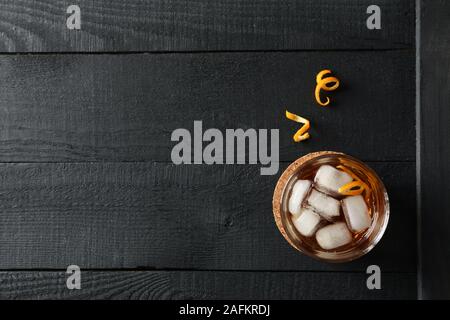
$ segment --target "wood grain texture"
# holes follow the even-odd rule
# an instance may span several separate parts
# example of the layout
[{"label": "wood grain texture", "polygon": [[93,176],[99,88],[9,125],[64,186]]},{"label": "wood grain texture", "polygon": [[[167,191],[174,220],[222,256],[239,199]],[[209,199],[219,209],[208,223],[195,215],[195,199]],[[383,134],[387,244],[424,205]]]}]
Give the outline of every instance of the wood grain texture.
[{"label": "wood grain texture", "polygon": [[[323,150],[336,150],[351,154],[363,160],[415,161],[414,68],[414,52],[409,50],[394,51],[247,53],[73,55],[18,55],[0,56],[0,161],[26,162],[83,161],[170,161],[170,150],[175,144],[170,138],[172,131],[179,127],[192,130],[194,120],[203,120],[203,128],[257,128],[280,128],[280,161],[292,161],[309,152]],[[330,95],[333,101],[330,108],[319,107],[314,100],[315,77],[318,71],[330,67],[341,81],[341,87]],[[299,125],[285,118],[285,109],[311,119],[311,140],[297,145],[291,140]]]},{"label": "wood grain texture", "polygon": [[450,249],[447,245],[450,241],[450,199],[448,195],[450,191],[449,179],[450,173],[449,161],[450,157],[450,112],[449,108],[450,94],[450,59],[449,55],[450,47],[450,3],[446,1],[422,1],[421,34],[422,43],[421,52],[421,180],[422,202],[421,206],[422,264],[422,277],[423,297],[429,299],[450,299]]},{"label": "wood grain texture", "polygon": [[415,275],[400,273],[382,273],[382,290],[368,290],[366,286],[367,275],[363,273],[349,273],[327,272],[321,273],[299,272],[212,272],[172,271],[117,271],[113,272],[97,271],[82,271],[81,277],[82,283],[82,290],[67,290],[66,285],[67,275],[63,272],[50,271],[42,272],[18,271],[20,272],[0,272],[0,299],[77,299],[140,300],[195,299],[199,300],[230,299],[281,299],[285,300],[298,299],[416,299]]},{"label": "wood grain texture", "polygon": [[81,30],[68,30],[66,26],[66,9],[74,1],[64,0],[2,0],[0,4],[0,52],[93,52],[116,51],[171,51],[252,50],[331,49],[361,49],[412,48],[414,44],[414,2],[407,0],[380,0],[376,3],[382,10],[382,30],[368,30],[366,26],[367,7],[373,3],[368,0],[349,0],[344,2],[304,0],[267,1],[247,0],[216,1],[200,0],[130,0],[125,2],[120,0],[80,0],[75,2],[81,7]]},{"label": "wood grain texture", "polygon": [[[381,0],[376,3],[382,10],[382,30],[368,30],[365,25],[369,0],[337,2],[333,0],[244,1],[170,0],[81,0],[76,2],[82,9],[82,31],[69,31],[66,27],[66,9],[72,0],[1,0],[0,5],[0,53],[14,53],[0,56],[0,241],[0,279],[0,299],[406,299],[416,299],[416,251],[414,71],[414,1],[404,0]],[[317,150],[340,150],[369,162],[385,182],[391,201],[391,218],[385,236],[372,252],[355,262],[335,265],[318,262],[297,252],[281,237],[273,221],[271,199],[277,176],[259,176],[259,166],[175,166],[170,163],[171,131],[181,127],[192,129],[193,120],[203,120],[204,128],[280,128],[280,170],[302,155]],[[331,94],[332,108],[319,108],[314,102],[315,74],[323,68],[331,68],[341,81],[341,89]],[[312,120],[311,140],[301,144],[291,142],[297,125],[283,118],[286,108]],[[82,271],[82,291],[66,290],[64,269],[70,264],[92,269],[144,269],[147,271]],[[382,269],[382,291],[367,290],[365,268],[374,263]],[[430,291],[436,292],[437,276],[430,276]],[[438,262],[432,269],[441,275],[445,264]],[[444,156],[434,161],[443,166]],[[99,54],[58,54],[54,53],[103,53]],[[424,194],[424,203],[433,196]],[[433,119],[441,126],[443,119]]]},{"label": "wood grain texture", "polygon": [[177,166],[161,163],[37,163],[31,164],[0,164],[0,179],[2,183],[0,191],[0,269],[30,269],[65,268],[72,263],[84,268],[128,268],[143,267],[156,269],[235,270],[354,270],[365,271],[368,265],[377,263],[385,272],[416,272],[416,253],[415,186],[414,163],[369,163],[385,182],[391,201],[391,218],[385,235],[375,249],[365,257],[347,264],[326,264],[300,254],[287,243],[276,228],[272,213],[271,199],[277,176],[260,176],[258,165],[212,166]]}]

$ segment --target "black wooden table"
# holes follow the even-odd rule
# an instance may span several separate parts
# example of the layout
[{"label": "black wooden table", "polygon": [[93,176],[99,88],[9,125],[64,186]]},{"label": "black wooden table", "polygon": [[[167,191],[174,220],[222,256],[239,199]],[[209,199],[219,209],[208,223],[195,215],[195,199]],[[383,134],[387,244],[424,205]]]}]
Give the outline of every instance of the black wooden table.
[{"label": "black wooden table", "polygon": [[[0,0],[0,271],[0,298],[230,299],[234,298],[285,299],[414,299],[424,297],[450,297],[450,282],[446,274],[450,259],[448,247],[450,219],[444,209],[450,207],[445,178],[450,176],[448,138],[449,59],[449,4],[442,1],[423,1],[421,10],[410,0],[377,0],[382,11],[381,30],[369,30],[366,25],[368,0],[228,1],[187,0],[77,1],[81,11],[81,29],[69,30],[66,25],[68,0]],[[278,231],[273,220],[271,200],[274,186],[283,169],[296,158],[317,150],[335,150],[351,154],[373,166],[385,183],[391,200],[391,216],[387,232],[375,249],[363,258],[346,264],[326,264],[302,255],[289,246]],[[280,128],[280,172],[275,176],[260,176],[260,165],[174,165],[170,159],[172,131],[178,128],[192,129],[194,120],[202,120],[205,128]],[[315,106],[313,95],[317,71],[330,67],[341,81],[341,88],[333,94],[333,106],[326,109]],[[284,118],[285,108],[312,119],[311,140],[298,144],[291,142],[295,125]],[[66,288],[66,267],[75,263],[82,269],[82,290],[71,290]],[[375,263],[382,271],[382,290],[366,289],[366,268]],[[422,68],[416,68],[416,51],[422,48]],[[416,24],[416,10],[422,11],[422,22]],[[424,40],[416,42],[416,27]],[[422,70],[421,82],[417,81],[416,70]]]}]

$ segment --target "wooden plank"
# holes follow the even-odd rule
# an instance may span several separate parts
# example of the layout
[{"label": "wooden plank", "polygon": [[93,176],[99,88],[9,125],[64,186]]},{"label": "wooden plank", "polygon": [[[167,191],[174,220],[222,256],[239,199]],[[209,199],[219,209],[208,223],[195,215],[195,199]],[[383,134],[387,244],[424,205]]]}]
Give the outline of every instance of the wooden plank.
[{"label": "wooden plank", "polygon": [[147,300],[188,299],[206,300],[219,299],[302,299],[416,299],[415,275],[406,273],[390,273],[382,274],[382,290],[368,290],[366,286],[367,275],[363,273],[347,273],[329,272],[321,273],[299,272],[217,272],[167,271],[81,271],[81,290],[67,290],[66,285],[67,276],[65,272],[49,271],[45,272],[22,271],[14,272],[0,272],[0,299],[72,299]]},{"label": "wooden plank", "polygon": [[261,176],[257,165],[215,166],[197,165],[183,166],[161,163],[35,163],[31,164],[0,164],[1,185],[0,193],[0,269],[30,269],[65,268],[70,264],[76,264],[83,268],[131,268],[217,270],[354,270],[365,271],[368,265],[377,264],[386,272],[416,272],[415,163],[368,163],[380,174],[386,185],[391,200],[391,219],[384,238],[370,254],[354,262],[343,264],[328,264],[316,261],[301,254],[288,245],[277,229],[273,218],[271,199],[277,176]]},{"label": "wooden plank", "polygon": [[449,164],[450,154],[450,131],[449,127],[450,113],[448,106],[450,98],[450,80],[449,76],[450,64],[450,26],[448,22],[450,18],[450,3],[445,1],[422,1],[421,16],[421,128],[421,196],[422,278],[423,297],[429,299],[450,299],[450,250],[447,244],[450,242],[450,199],[447,195],[450,191],[450,186],[448,182],[450,178]]},{"label": "wooden plank", "polygon": [[[0,56],[0,161],[28,162],[51,161],[170,161],[170,150],[176,144],[170,140],[171,132],[177,128],[192,129],[194,120],[203,120],[203,128],[257,128],[280,128],[280,161],[291,161],[308,152],[320,150],[337,150],[349,153],[364,160],[415,160],[414,71],[414,52],[409,50],[396,51],[239,53],[95,55],[18,55]],[[314,100],[315,77],[318,71],[330,67],[341,80],[341,89],[331,94],[333,105],[327,108],[319,107]],[[284,113],[287,108],[312,120],[311,139],[301,144],[293,143],[292,136],[299,125],[286,119]]]},{"label": "wooden plank", "polygon": [[0,4],[0,52],[94,52],[117,51],[168,51],[255,50],[332,49],[367,49],[414,48],[414,2],[407,0],[380,0],[376,3],[381,9],[382,22],[381,30],[369,30],[366,25],[367,7],[373,4],[371,0],[353,0],[337,3],[333,0],[316,1],[312,0],[261,1],[249,0],[214,1],[202,0],[193,1],[185,0],[130,0],[126,2],[119,0],[80,0],[75,2],[81,9],[81,30],[68,30],[66,26],[67,8],[74,1],[64,0],[3,0]]}]

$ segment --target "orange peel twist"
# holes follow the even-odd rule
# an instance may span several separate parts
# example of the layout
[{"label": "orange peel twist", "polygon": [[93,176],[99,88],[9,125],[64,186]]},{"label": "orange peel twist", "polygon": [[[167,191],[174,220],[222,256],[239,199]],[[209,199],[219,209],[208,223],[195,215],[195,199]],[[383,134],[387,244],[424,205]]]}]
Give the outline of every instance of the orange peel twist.
[{"label": "orange peel twist", "polygon": [[[317,84],[315,90],[315,97],[318,104],[322,106],[327,106],[330,102],[330,101],[329,97],[326,97],[326,101],[322,102],[320,95],[320,91],[323,90],[328,91],[332,91],[336,90],[339,86],[339,80],[335,77],[330,77],[322,78],[327,74],[331,74],[331,70],[326,69],[319,72],[316,77],[316,82]],[[329,84],[333,84],[329,86],[328,87]]]},{"label": "orange peel twist", "polygon": [[310,121],[304,118],[290,112],[286,110],[286,118],[299,123],[301,123],[304,125],[294,134],[293,139],[295,142],[299,142],[307,139],[310,138],[310,134],[306,131],[308,131],[310,127]]},{"label": "orange peel twist", "polygon": [[351,176],[354,180],[354,181],[348,183],[342,186],[338,189],[338,192],[343,195],[353,196],[354,195],[358,195],[362,194],[366,189],[367,193],[367,197],[370,191],[366,183],[365,183],[355,174],[352,171],[345,167],[341,165],[340,164],[337,168],[345,172]]}]

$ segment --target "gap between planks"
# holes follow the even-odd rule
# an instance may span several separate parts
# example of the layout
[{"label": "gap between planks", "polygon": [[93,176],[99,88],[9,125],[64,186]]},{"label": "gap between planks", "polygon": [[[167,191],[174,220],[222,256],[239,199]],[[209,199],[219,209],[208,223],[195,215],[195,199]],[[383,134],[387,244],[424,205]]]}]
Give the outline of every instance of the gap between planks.
[{"label": "gap between planks", "polygon": [[415,46],[403,48],[375,48],[371,49],[361,48],[347,49],[349,48],[335,49],[277,49],[255,50],[214,50],[192,51],[187,50],[183,51],[104,51],[100,52],[90,51],[71,51],[59,52],[57,51],[51,52],[0,52],[0,56],[12,56],[23,55],[27,56],[46,55],[123,55],[156,54],[199,54],[212,54],[235,53],[280,53],[287,52],[285,53],[302,52],[355,52],[380,52],[409,51],[415,50]]},{"label": "gap between planks", "polygon": [[[365,270],[288,270],[275,270],[253,269],[245,269],[241,270],[237,269],[197,269],[189,268],[185,269],[181,268],[153,268],[147,267],[125,268],[80,268],[82,272],[207,272],[230,273],[312,273],[335,274],[356,274],[365,273]],[[0,269],[0,273],[3,272],[66,272],[66,269],[56,268],[35,268],[26,269],[20,268],[16,269],[7,268],[9,269]],[[395,271],[390,270],[381,272],[384,274],[393,274],[416,275],[418,272],[408,271]]]}]

